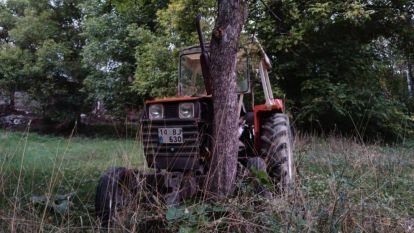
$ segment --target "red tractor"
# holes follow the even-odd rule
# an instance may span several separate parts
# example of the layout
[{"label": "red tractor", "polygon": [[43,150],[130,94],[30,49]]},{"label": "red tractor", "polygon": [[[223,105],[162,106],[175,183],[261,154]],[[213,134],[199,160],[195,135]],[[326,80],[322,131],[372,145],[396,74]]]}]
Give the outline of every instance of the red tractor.
[{"label": "red tractor", "polygon": [[[147,164],[151,171],[146,173],[124,168],[113,168],[107,171],[100,179],[96,196],[96,214],[103,224],[108,224],[112,221],[118,209],[124,207],[129,200],[127,196],[135,194],[143,189],[155,196],[160,197],[166,204],[173,204],[195,196],[202,188],[209,169],[209,160],[211,156],[213,111],[210,80],[208,69],[208,55],[209,47],[203,43],[201,32],[198,25],[200,41],[200,46],[194,46],[182,49],[179,55],[179,67],[178,96],[169,98],[149,100],[145,102],[144,112],[140,121],[142,129],[142,141]],[[260,44],[254,39],[252,43],[240,49],[237,55],[237,78],[239,102],[238,109],[240,113],[239,125],[239,162],[250,169],[265,170],[275,186],[282,190],[293,182],[294,176],[292,149],[292,139],[288,117],[284,112],[284,105],[282,100],[274,99],[268,75],[268,70],[271,66],[268,58]],[[259,77],[263,89],[265,104],[255,105],[251,78],[252,74]]]}]

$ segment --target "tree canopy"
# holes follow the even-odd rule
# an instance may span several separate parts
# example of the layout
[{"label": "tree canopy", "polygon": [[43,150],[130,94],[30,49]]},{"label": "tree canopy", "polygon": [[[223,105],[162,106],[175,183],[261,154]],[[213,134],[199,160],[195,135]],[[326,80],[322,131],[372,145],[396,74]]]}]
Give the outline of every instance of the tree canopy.
[{"label": "tree canopy", "polygon": [[[208,37],[213,28],[217,7],[216,1],[172,0],[129,0],[125,1],[95,0],[9,0],[0,2],[0,89],[3,94],[11,96],[16,91],[26,91],[41,104],[41,114],[48,119],[60,122],[76,119],[81,112],[88,112],[97,100],[103,101],[108,111],[114,115],[121,116],[131,109],[139,109],[145,98],[176,95],[178,52],[180,48],[198,43],[193,21],[198,12],[203,15],[202,26]],[[245,39],[254,34],[258,37],[273,63],[271,78],[278,97],[286,99],[288,109],[299,128],[314,131],[332,131],[355,135],[361,138],[403,138],[412,130],[414,103],[409,86],[413,89],[412,65],[414,57],[414,3],[409,0],[365,0],[359,1],[291,0],[279,1],[261,0],[249,2],[249,14],[243,32]]]}]

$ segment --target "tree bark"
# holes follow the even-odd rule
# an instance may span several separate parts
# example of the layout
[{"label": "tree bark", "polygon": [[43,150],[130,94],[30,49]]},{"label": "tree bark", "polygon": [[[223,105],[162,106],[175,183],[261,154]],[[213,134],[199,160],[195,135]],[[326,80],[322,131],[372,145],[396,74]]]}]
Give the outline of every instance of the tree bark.
[{"label": "tree bark", "polygon": [[13,89],[11,92],[10,90],[9,99],[10,97],[9,107],[9,111],[11,112],[15,112],[15,92]]},{"label": "tree bark", "polygon": [[413,89],[412,91],[413,87],[413,79],[412,68],[412,64],[409,62],[407,62],[407,68],[406,77],[408,93],[408,97],[411,98],[413,95]]},{"label": "tree bark", "polygon": [[213,155],[210,162],[210,166],[207,184],[209,190],[221,197],[225,197],[234,191],[237,167],[238,145],[237,131],[239,114],[237,110],[236,65],[236,57],[239,44],[240,33],[247,15],[247,0],[218,0],[218,14],[210,44],[212,85],[213,89],[214,120],[213,129]]}]

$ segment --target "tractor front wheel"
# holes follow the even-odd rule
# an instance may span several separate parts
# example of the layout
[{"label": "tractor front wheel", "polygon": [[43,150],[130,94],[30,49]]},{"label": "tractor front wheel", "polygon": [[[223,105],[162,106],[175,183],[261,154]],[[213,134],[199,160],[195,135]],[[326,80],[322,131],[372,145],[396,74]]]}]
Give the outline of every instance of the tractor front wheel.
[{"label": "tractor front wheel", "polygon": [[276,113],[264,119],[261,129],[261,152],[266,161],[267,169],[266,169],[274,184],[279,186],[281,190],[285,190],[293,184],[294,180],[294,164],[292,152],[292,135],[290,129],[289,119],[286,114]]},{"label": "tractor front wheel", "polygon": [[101,226],[105,228],[109,228],[113,226],[116,221],[116,213],[128,204],[128,195],[130,195],[130,191],[127,184],[128,169],[121,167],[111,168],[101,176],[97,188],[95,199],[95,209],[97,217],[100,221]]}]

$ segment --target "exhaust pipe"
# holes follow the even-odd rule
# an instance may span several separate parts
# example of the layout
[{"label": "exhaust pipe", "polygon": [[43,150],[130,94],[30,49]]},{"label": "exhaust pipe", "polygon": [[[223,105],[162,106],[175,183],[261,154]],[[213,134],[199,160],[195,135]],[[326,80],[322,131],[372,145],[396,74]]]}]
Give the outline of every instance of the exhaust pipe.
[{"label": "exhaust pipe", "polygon": [[200,60],[205,87],[208,96],[212,94],[212,80],[210,70],[210,58],[208,52],[206,51],[204,42],[203,35],[200,24],[201,16],[202,15],[197,15],[196,20],[196,27],[199,39],[201,50]]}]

